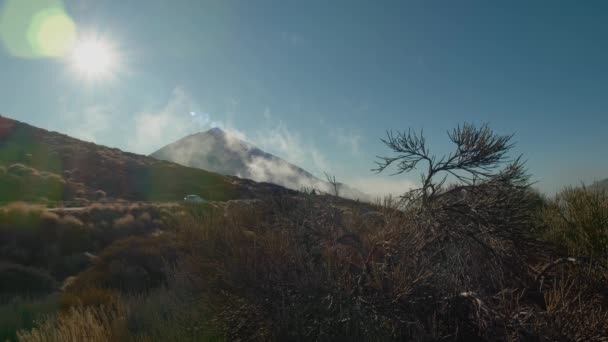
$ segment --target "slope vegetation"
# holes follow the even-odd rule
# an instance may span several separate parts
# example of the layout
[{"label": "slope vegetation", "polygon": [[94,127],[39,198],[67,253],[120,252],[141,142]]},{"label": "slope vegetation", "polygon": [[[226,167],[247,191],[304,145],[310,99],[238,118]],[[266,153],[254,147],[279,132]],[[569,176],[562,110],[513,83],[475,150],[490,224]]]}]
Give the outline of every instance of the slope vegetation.
[{"label": "slope vegetation", "polygon": [[172,163],[118,150],[75,139],[60,133],[51,132],[0,116],[0,196],[0,201],[25,200],[29,201],[52,200],[97,199],[108,197],[114,199],[158,201],[178,200],[191,193],[200,195],[207,199],[222,200],[238,197],[238,181],[217,174],[198,169],[185,167]]}]

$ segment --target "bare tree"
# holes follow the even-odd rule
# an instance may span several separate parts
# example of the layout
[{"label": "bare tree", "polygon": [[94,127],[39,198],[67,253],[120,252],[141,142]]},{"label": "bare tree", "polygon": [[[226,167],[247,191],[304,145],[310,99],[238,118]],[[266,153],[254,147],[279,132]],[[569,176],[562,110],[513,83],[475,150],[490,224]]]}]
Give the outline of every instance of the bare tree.
[{"label": "bare tree", "polygon": [[[396,175],[422,168],[421,187],[410,191],[402,196],[411,209],[415,209],[414,223],[427,238],[429,242],[425,253],[434,259],[432,272],[439,277],[438,282],[457,288],[496,289],[519,278],[514,275],[523,274],[525,267],[521,254],[531,249],[529,235],[533,210],[529,188],[530,184],[521,157],[509,158],[509,152],[513,149],[512,135],[497,135],[486,124],[479,127],[465,123],[448,133],[448,137],[455,145],[455,152],[439,157],[431,154],[423,133],[407,132],[387,132],[387,138],[381,140],[397,155],[386,157],[378,157],[376,172],[382,172],[393,164],[397,167]],[[450,178],[452,185],[445,185]]]},{"label": "bare tree", "polygon": [[[417,198],[422,197],[424,203],[436,197],[439,191],[444,185],[449,176],[460,182],[460,186],[473,186],[482,182],[490,184],[507,184],[519,187],[528,187],[528,179],[520,157],[510,160],[507,155],[513,146],[511,142],[513,135],[498,136],[486,124],[478,128],[471,124],[462,125],[447,133],[449,138],[456,146],[456,151],[438,158],[431,154],[422,131],[418,133],[411,131],[394,133],[388,130],[386,139],[380,139],[397,155],[388,157],[378,157],[377,166],[373,171],[382,172],[395,163],[398,170],[393,175],[409,172],[418,168],[420,163],[426,163],[426,168],[421,175],[422,185],[405,196]],[[498,170],[502,165],[506,165],[503,170]]]},{"label": "bare tree", "polygon": [[325,177],[330,186],[330,190],[331,190],[333,195],[337,197],[339,196],[341,187],[342,185],[341,183],[337,182],[335,176],[328,174],[330,173],[324,172]]}]

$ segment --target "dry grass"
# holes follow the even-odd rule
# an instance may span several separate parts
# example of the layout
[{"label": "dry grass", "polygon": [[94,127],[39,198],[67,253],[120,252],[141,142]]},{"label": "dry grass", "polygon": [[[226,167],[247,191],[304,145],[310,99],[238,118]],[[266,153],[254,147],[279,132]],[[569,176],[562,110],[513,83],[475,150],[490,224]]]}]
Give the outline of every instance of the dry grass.
[{"label": "dry grass", "polygon": [[[30,333],[22,332],[22,338],[56,338],[65,333],[79,334],[83,327],[93,326],[90,331],[105,331],[98,338],[145,341],[222,339],[248,341],[287,340],[559,340],[606,341],[608,328],[607,271],[601,267],[592,267],[587,263],[558,263],[543,267],[560,256],[532,239],[534,207],[526,205],[515,209],[528,211],[517,221],[487,223],[484,229],[469,224],[466,216],[449,214],[455,204],[448,197],[430,212],[414,207],[404,209],[402,202],[387,199],[380,205],[365,205],[328,196],[301,195],[176,207],[163,217],[171,229],[163,234],[120,241],[101,253],[98,263],[84,273],[77,286],[64,295],[75,309],[49,319]],[[524,229],[513,222],[527,222],[530,235],[496,231],[499,227]],[[96,301],[91,290],[101,285],[114,294]],[[142,282],[145,273],[124,273],[139,268],[160,276],[155,282]],[[125,279],[131,279],[138,293],[126,296]],[[142,213],[131,213],[135,221],[150,222]],[[483,200],[472,198],[472,207]]]},{"label": "dry grass", "polygon": [[116,304],[111,307],[73,307],[68,312],[60,314],[46,320],[37,327],[28,332],[24,331],[18,333],[18,337],[20,341],[42,342],[60,342],[85,341],[100,342],[124,340],[127,335],[127,330],[126,319],[128,312],[128,308],[121,304]]}]

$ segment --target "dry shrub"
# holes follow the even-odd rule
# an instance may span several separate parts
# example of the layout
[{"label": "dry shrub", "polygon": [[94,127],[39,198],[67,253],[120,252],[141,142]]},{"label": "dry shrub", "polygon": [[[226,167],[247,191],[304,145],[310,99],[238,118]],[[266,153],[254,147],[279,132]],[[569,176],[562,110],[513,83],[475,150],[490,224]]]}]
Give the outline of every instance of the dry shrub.
[{"label": "dry shrub", "polygon": [[55,213],[53,212],[46,211],[42,213],[41,218],[43,225],[58,224],[62,221],[61,217]]},{"label": "dry shrub", "polygon": [[57,310],[57,299],[55,295],[39,298],[34,298],[12,297],[6,302],[0,302],[0,341],[17,341],[17,336],[16,334],[19,330],[30,329],[36,326],[36,322],[45,319],[47,315],[54,314]]},{"label": "dry shrub", "polygon": [[605,308],[608,303],[608,297],[606,291],[606,282],[608,278],[608,272],[598,272],[598,270],[567,264],[560,264],[559,268],[553,270],[551,275],[546,280],[545,285],[541,291],[536,291],[532,288],[504,290],[487,303],[492,307],[495,320],[500,322],[504,338],[511,340],[539,340],[555,341],[559,340],[578,341],[606,341],[608,329],[608,313]]},{"label": "dry shrub", "polygon": [[138,293],[162,286],[166,281],[165,264],[175,262],[177,251],[173,239],[168,236],[149,236],[145,237],[131,237],[114,242],[100,253],[90,268],[81,274],[71,287],[72,291],[76,292],[95,287],[119,290],[126,293]]},{"label": "dry shrub", "polygon": [[[214,325],[227,339],[266,340],[338,340],[342,339],[359,340],[499,340],[511,338],[551,336],[545,330],[550,299],[544,300],[548,284],[559,284],[548,280],[540,291],[528,260],[547,260],[529,234],[533,212],[538,205],[537,196],[523,189],[495,186],[468,189],[467,198],[460,197],[460,189],[450,188],[438,193],[441,199],[424,208],[414,205],[403,210],[403,203],[387,200],[386,206],[365,206],[317,195],[313,200],[282,198],[272,201],[276,206],[259,205],[256,210],[266,210],[266,215],[251,214],[252,202],[226,204],[226,210],[208,205],[175,217],[177,240],[187,254],[181,259],[187,274],[196,279],[196,287],[211,307]],[[606,288],[596,281],[594,286],[579,289],[586,296],[584,308],[596,307],[592,313],[596,317],[594,325],[586,325],[580,320],[571,320],[572,332],[569,336],[606,336],[601,330],[605,313],[599,296]],[[573,303],[584,297],[571,293],[566,296]],[[561,312],[575,310],[572,305]]]},{"label": "dry shrub", "polygon": [[79,277],[74,277],[66,287],[60,297],[59,303],[62,310],[67,310],[70,308],[78,306],[106,306],[115,304],[118,300],[118,293],[114,291],[93,286],[85,288],[78,288],[74,289],[76,283]]},{"label": "dry shrub", "polygon": [[128,327],[132,339],[138,341],[200,341],[219,340],[207,322],[209,321],[208,312],[204,302],[202,302],[200,296],[192,292],[192,285],[187,276],[179,271],[172,273],[172,279],[169,287],[162,287],[144,296],[138,295],[126,297],[123,301],[129,306]]},{"label": "dry shrub", "polygon": [[50,274],[46,271],[17,264],[10,262],[0,261],[0,295],[7,295],[38,296],[48,294],[57,288],[56,282]]},{"label": "dry shrub", "polygon": [[605,283],[608,279],[605,274],[600,280],[597,274],[590,274],[589,270],[574,269],[576,270],[565,270],[559,277],[550,290],[546,291],[544,295],[546,306],[546,320],[541,319],[538,325],[542,326],[546,323],[546,328],[541,331],[541,336],[557,338],[565,337],[571,340],[586,341],[596,341],[605,340],[608,329],[608,313],[605,309],[608,304],[608,296],[597,291],[602,289],[602,281],[605,292]]},{"label": "dry shrub", "polygon": [[98,200],[106,198],[107,196],[106,192],[102,190],[97,190],[94,192],[94,196],[96,200]]},{"label": "dry shrub", "polygon": [[69,227],[82,227],[84,226],[83,222],[79,219],[73,216],[69,215],[65,215],[62,219],[61,222],[64,226]]},{"label": "dry shrub", "polygon": [[90,229],[84,225],[84,223],[79,219],[70,215],[65,215],[61,221],[61,227],[60,234],[57,241],[62,255],[68,255],[93,249],[93,243]]},{"label": "dry shrub", "polygon": [[[395,311],[400,305],[390,305],[415,294],[421,295],[417,290],[425,285],[429,275],[423,262],[399,262],[401,257],[405,260],[414,253],[402,256],[396,255],[395,245],[384,243],[386,238],[396,236],[398,227],[383,236],[360,238],[342,223],[342,210],[329,201],[329,197],[313,202],[294,200],[288,197],[279,199],[282,204],[292,202],[290,210],[283,207],[268,209],[278,211],[271,215],[252,215],[248,208],[252,202],[237,210],[238,201],[225,208],[232,214],[225,216],[222,210],[208,207],[206,214],[196,221],[190,214],[178,218],[178,241],[189,253],[183,261],[188,274],[198,278],[199,291],[205,293],[215,313],[217,327],[229,339],[246,338],[260,340],[297,338],[329,340],[344,336],[355,338],[405,336],[399,322],[412,316],[405,307]],[[405,216],[387,214],[388,219],[396,220]]]},{"label": "dry shrub", "polygon": [[127,214],[120,218],[119,218],[114,221],[114,225],[120,228],[125,227],[127,227],[131,225],[135,222],[135,219],[133,215],[131,214]]},{"label": "dry shrub", "polygon": [[30,203],[22,202],[12,202],[2,208],[3,211],[7,213],[13,212],[16,213],[23,213],[40,212],[44,210],[44,206]]},{"label": "dry shrub", "polygon": [[138,216],[137,221],[144,224],[149,223],[151,222],[152,218],[149,212],[144,212]]},{"label": "dry shrub", "polygon": [[121,303],[117,303],[109,307],[104,306],[94,307],[73,307],[68,312],[51,317],[39,324],[39,326],[29,331],[22,331],[18,332],[19,341],[44,342],[93,341],[97,342],[114,341],[124,340],[128,335],[126,320],[128,313],[128,308]]},{"label": "dry shrub", "polygon": [[36,169],[26,166],[22,164],[13,164],[8,167],[7,172],[9,174],[15,175],[18,176],[38,176],[40,175],[38,171]]},{"label": "dry shrub", "polygon": [[87,208],[87,210],[91,210],[98,209],[106,208],[110,205],[101,203],[97,202],[94,202],[96,203],[91,203]]},{"label": "dry shrub", "polygon": [[66,181],[59,175],[53,173],[47,172],[41,172],[40,175],[40,177],[44,180],[53,182],[64,185],[66,184]]},{"label": "dry shrub", "polygon": [[[259,201],[242,201],[173,207],[174,213],[167,219],[173,230],[157,236],[128,238],[110,245],[63,295],[63,307],[109,307],[118,299],[127,309],[127,340],[203,340],[212,337],[231,340],[523,340],[534,338],[596,340],[606,337],[606,273],[600,268],[590,268],[582,264],[543,268],[543,286],[534,278],[532,265],[526,263],[529,237],[523,233],[524,243],[514,241],[529,216],[528,192],[507,193],[494,189],[469,193],[465,199],[449,188],[428,212],[417,205],[403,207],[401,202],[388,199],[382,206],[365,205],[328,196],[293,197],[289,196]],[[496,195],[506,197],[507,205],[517,199],[522,207],[487,207],[481,225],[472,225],[470,216],[489,200],[497,201]],[[56,324],[43,326],[33,332],[51,334],[59,329]],[[138,218],[148,211],[128,213]],[[522,216],[510,211],[524,209]],[[516,216],[511,220],[501,220],[510,214]]]},{"label": "dry shrub", "polygon": [[14,237],[26,235],[34,235],[41,230],[40,229],[41,216],[44,210],[42,206],[29,204],[22,202],[13,202],[2,208],[0,208],[0,234],[4,232],[7,235],[3,237],[4,241]]}]

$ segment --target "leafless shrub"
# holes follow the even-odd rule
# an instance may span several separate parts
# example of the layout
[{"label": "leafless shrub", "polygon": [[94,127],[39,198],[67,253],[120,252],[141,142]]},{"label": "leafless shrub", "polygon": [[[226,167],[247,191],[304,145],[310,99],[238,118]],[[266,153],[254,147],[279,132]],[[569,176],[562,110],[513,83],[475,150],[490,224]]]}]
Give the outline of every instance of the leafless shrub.
[{"label": "leafless shrub", "polygon": [[328,174],[330,173],[324,172],[325,177],[330,187],[330,190],[332,195],[337,197],[339,196],[342,185],[341,183],[337,182],[335,176]]},{"label": "leafless shrub", "polygon": [[[520,157],[513,159],[508,158],[508,153],[512,148],[512,135],[498,136],[486,125],[477,128],[469,123],[447,134],[456,147],[456,152],[438,158],[430,153],[424,136],[411,131],[396,134],[389,132],[383,142],[398,155],[391,157],[380,157],[376,171],[380,173],[393,164],[397,164],[397,174],[414,170],[422,163],[426,163],[421,188],[410,191],[402,197],[410,209],[415,211],[415,228],[427,235],[428,242],[427,255],[434,260],[433,273],[438,277],[437,282],[446,285],[446,291],[467,291],[474,290],[483,293],[490,293],[525,276],[526,269],[520,254],[528,249],[530,224],[533,212],[528,179]],[[454,180],[454,184],[446,186],[448,178]]]}]

